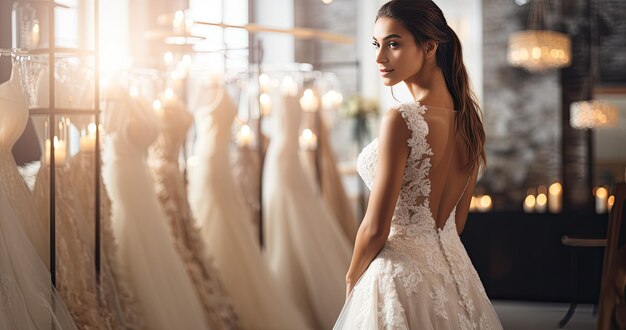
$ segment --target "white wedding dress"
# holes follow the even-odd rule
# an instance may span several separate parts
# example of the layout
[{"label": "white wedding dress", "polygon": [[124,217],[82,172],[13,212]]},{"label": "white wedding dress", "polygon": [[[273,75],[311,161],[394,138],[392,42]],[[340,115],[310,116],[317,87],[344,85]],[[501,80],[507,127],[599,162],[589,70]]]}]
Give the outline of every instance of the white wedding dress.
[{"label": "white wedding dress", "polygon": [[[112,235],[110,213],[110,200],[101,184],[101,204],[101,271],[98,283],[95,264],[95,152],[91,150],[81,150],[73,156],[68,153],[65,165],[55,167],[56,243],[56,286],[79,329],[139,329],[143,327],[143,321],[139,315],[134,297],[128,287],[117,274],[117,247]],[[42,156],[33,191],[33,199],[45,223],[50,223],[50,167]],[[64,80],[55,82],[56,99],[55,104],[57,108],[76,109],[80,104],[82,99],[74,97],[81,87]],[[47,77],[43,78],[37,93],[38,104],[47,104],[49,97]],[[92,116],[71,116],[72,125],[80,126],[93,121]],[[86,94],[84,99],[92,101],[92,95]],[[44,76],[49,73],[44,68]]]},{"label": "white wedding dress", "polygon": [[[431,178],[430,174],[433,152],[426,138],[429,133],[429,127],[423,116],[428,108],[416,102],[403,105],[389,111],[399,111],[412,133],[408,143],[410,149],[400,193],[391,223],[391,230],[385,245],[352,290],[335,325],[335,329],[499,329],[502,327],[458,234],[455,222],[456,205],[448,217],[443,227],[438,229],[430,208]],[[357,161],[357,170],[370,190],[374,181],[379,140],[375,139],[360,154]]]},{"label": "white wedding dress", "polygon": [[229,152],[231,137],[231,127],[236,114],[236,107],[223,87],[216,86],[212,91],[212,104],[196,110],[196,121],[198,132],[198,141],[197,146],[199,163],[194,176],[190,178],[190,202],[195,218],[199,221],[204,239],[221,275],[243,329],[309,329],[299,312],[288,299],[286,295],[274,281],[261,255],[248,212],[235,185],[231,170]]},{"label": "white wedding dress", "polygon": [[319,189],[323,199],[344,233],[349,242],[353,244],[355,240],[358,227],[356,216],[350,201],[343,186],[342,177],[337,167],[337,161],[330,140],[330,133],[326,123],[323,117],[320,113],[315,113],[319,122],[318,139],[318,146],[319,150],[316,153],[319,160],[314,159],[317,157],[308,157],[307,162],[309,171],[312,177],[317,179],[316,167],[316,163],[319,164]]},{"label": "white wedding dress", "polygon": [[47,262],[48,242],[45,229],[41,227],[42,222],[25,184],[22,180],[11,152],[13,146],[24,130],[28,119],[28,106],[20,82],[20,74],[14,63],[10,80],[0,86],[0,329],[22,330],[27,329],[51,329],[53,324],[57,329],[76,329],[73,321],[66,307],[51,283],[50,271],[39,256],[43,253]]},{"label": "white wedding dress", "polygon": [[103,167],[103,179],[112,204],[111,216],[114,236],[119,248],[120,272],[137,298],[139,311],[144,318],[147,328],[152,330],[189,329],[209,329],[201,303],[182,260],[176,250],[168,228],[168,219],[157,199],[154,183],[146,162],[147,148],[156,138],[159,132],[156,115],[144,99],[130,97],[126,91],[109,87],[105,112],[105,131],[107,132]]},{"label": "white wedding dress", "polygon": [[302,111],[297,96],[284,96],[283,102],[273,109],[273,115],[278,116],[277,128],[272,137],[265,160],[263,176],[263,200],[265,245],[267,260],[278,283],[289,292],[298,307],[316,329],[331,329],[345,299],[345,275],[348,269],[352,251],[351,246],[345,234],[322,199],[316,192],[315,184],[304,168],[298,153],[299,146],[298,139]]},{"label": "white wedding dress", "polygon": [[208,322],[212,329],[237,329],[237,318],[230,303],[230,299],[224,290],[220,277],[207,250],[189,206],[184,175],[180,170],[179,161],[180,151],[193,120],[192,115],[188,113],[184,105],[175,96],[164,101],[160,119],[163,129],[155,143],[150,147],[149,158],[149,163],[155,179],[157,195],[162,207],[168,216],[170,230],[178,252],[182,259],[203,305]]}]

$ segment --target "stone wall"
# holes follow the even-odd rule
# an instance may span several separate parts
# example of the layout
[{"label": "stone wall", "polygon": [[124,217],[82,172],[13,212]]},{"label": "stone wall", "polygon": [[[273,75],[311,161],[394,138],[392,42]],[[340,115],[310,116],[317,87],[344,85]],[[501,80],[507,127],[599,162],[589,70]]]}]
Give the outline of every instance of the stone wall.
[{"label": "stone wall", "polygon": [[525,29],[528,15],[528,5],[519,7],[511,0],[483,0],[484,110],[484,122],[487,139],[486,145],[488,164],[486,171],[478,184],[478,190],[496,195],[494,201],[496,209],[520,209],[528,187],[547,185],[560,177],[560,91],[558,71],[531,74],[522,69],[511,67],[506,61],[508,37],[511,33]]}]

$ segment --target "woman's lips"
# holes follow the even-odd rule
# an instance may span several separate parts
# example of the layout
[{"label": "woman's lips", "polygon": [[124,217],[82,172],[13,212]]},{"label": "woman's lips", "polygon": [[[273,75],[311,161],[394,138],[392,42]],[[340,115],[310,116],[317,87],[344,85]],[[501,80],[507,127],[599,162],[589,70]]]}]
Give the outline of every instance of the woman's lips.
[{"label": "woman's lips", "polygon": [[390,74],[390,73],[394,71],[393,69],[379,69],[381,76],[385,77],[386,76]]}]

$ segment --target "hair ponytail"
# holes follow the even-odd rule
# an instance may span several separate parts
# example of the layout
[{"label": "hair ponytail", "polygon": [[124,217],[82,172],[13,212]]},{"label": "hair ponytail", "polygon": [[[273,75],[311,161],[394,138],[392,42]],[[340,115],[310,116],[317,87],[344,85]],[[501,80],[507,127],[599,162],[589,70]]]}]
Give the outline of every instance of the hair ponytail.
[{"label": "hair ponytail", "polygon": [[462,47],[459,39],[456,33],[447,25],[450,40],[439,45],[437,52],[437,62],[443,72],[446,84],[453,99],[455,108],[459,112],[456,121],[456,127],[467,147],[470,157],[466,166],[471,166],[478,165],[484,168],[486,165],[486,154],[484,150],[485,134],[480,113],[480,109],[474,93],[471,88],[468,74],[463,61]]},{"label": "hair ponytail", "polygon": [[485,136],[479,105],[471,88],[468,74],[463,62],[462,47],[459,39],[455,32],[449,27],[441,10],[432,0],[393,0],[383,5],[379,10],[376,19],[380,17],[388,17],[398,20],[411,32],[418,45],[427,40],[432,40],[438,43],[436,56],[437,64],[443,73],[447,87],[453,99],[455,108],[459,112],[455,122],[457,130],[465,143],[469,157],[466,166],[473,169],[475,165],[486,167],[486,154],[484,150]]}]

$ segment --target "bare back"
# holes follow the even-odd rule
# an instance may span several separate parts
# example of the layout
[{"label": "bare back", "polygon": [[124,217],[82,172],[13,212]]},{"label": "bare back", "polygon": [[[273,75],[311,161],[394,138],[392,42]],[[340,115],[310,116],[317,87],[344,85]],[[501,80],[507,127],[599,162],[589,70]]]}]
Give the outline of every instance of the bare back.
[{"label": "bare back", "polygon": [[429,199],[432,215],[438,229],[443,227],[456,206],[455,221],[459,234],[462,230],[465,223],[472,194],[476,181],[477,170],[470,173],[470,168],[466,167],[469,155],[460,135],[456,133],[455,117],[459,114],[452,110],[431,106],[425,106],[428,108],[423,117],[428,125],[429,131],[426,139],[432,150],[431,162],[432,166],[428,174],[431,184],[431,190]]}]

